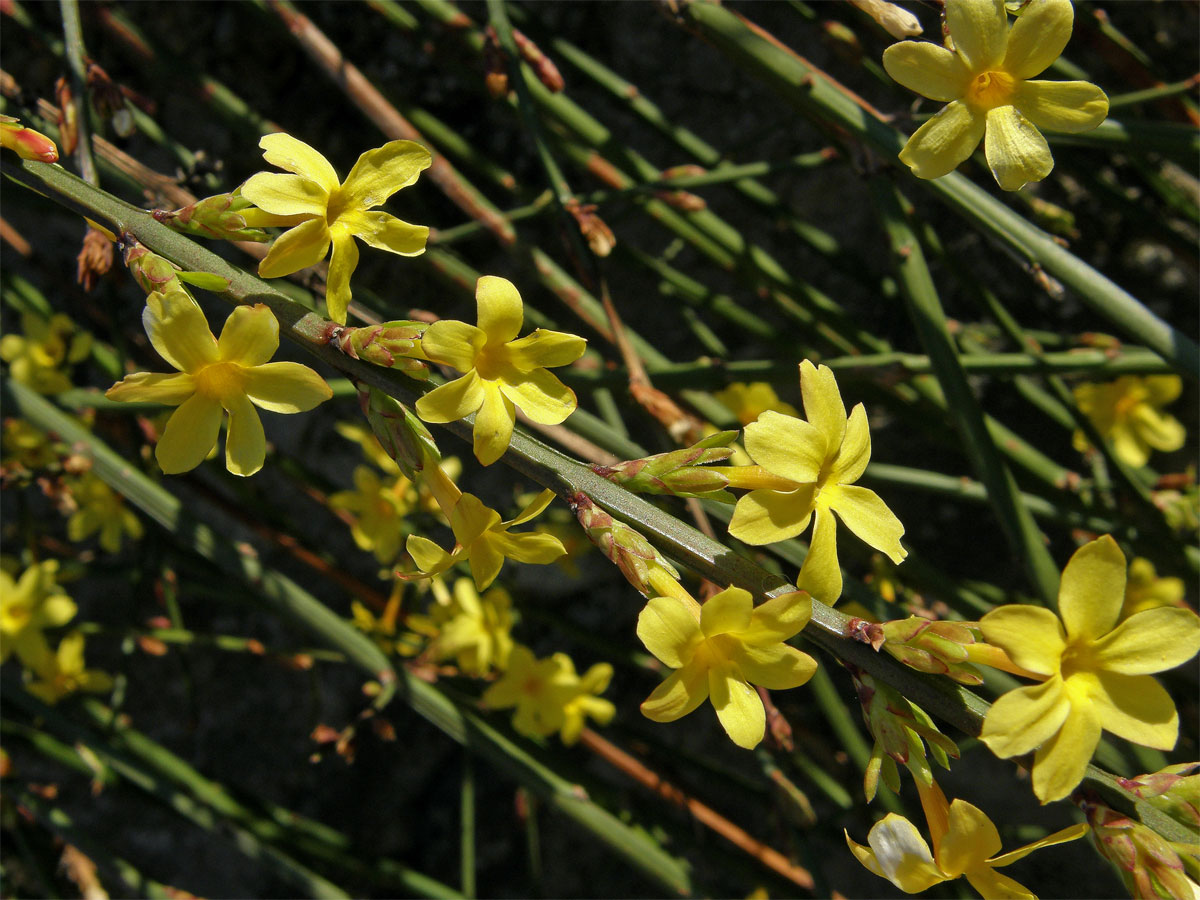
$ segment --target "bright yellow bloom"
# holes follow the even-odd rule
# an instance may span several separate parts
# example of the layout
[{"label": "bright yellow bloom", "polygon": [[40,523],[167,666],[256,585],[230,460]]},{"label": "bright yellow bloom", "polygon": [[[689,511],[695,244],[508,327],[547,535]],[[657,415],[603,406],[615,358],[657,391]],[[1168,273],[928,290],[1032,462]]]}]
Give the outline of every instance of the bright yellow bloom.
[{"label": "bright yellow bloom", "polygon": [[791,404],[781,401],[771,384],[763,382],[733,383],[723,390],[714,394],[715,399],[731,411],[743,426],[752,423],[764,412],[771,411],[790,416],[799,416],[798,412]]},{"label": "bright yellow bloom", "polygon": [[929,42],[904,41],[893,45],[884,52],[883,63],[890,77],[909,89],[947,105],[913,134],[898,157],[920,178],[931,179],[946,175],[969,157],[983,138],[988,165],[1001,189],[1012,191],[1047,177],[1054,165],[1048,145],[1038,129],[1072,133],[1088,131],[1099,125],[1108,114],[1108,99],[1102,90],[1087,82],[1030,81],[1058,58],[1072,34],[1073,10],[1070,0],[1031,0],[1010,30],[1004,0],[947,0],[945,16],[954,50]]},{"label": "bright yellow bloom", "polygon": [[1119,621],[1125,591],[1126,559],[1113,539],[1106,535],[1079,548],[1063,570],[1058,600],[1061,619],[1046,608],[1023,605],[1004,605],[983,616],[980,625],[986,643],[1001,647],[1018,666],[1047,679],[1044,683],[1012,690],[1000,697],[989,710],[980,737],[996,755],[1005,758],[1021,755],[1037,748],[1032,779],[1035,793],[1043,803],[1061,799],[1079,784],[1104,729],[1133,742],[1159,749],[1172,749],[1178,736],[1178,717],[1173,699],[1151,675],[1183,664],[1200,650],[1200,617],[1189,610],[1172,607],[1151,608]]},{"label": "bright yellow bloom", "polygon": [[27,312],[22,315],[22,335],[10,334],[0,339],[0,358],[10,364],[10,374],[13,379],[40,393],[58,393],[72,388],[71,382],[65,371],[66,367],[82,361],[91,353],[92,336],[85,332],[78,332],[74,324],[65,314],[55,314],[48,320],[35,313]]},{"label": "bright yellow bloom", "polygon": [[150,401],[178,407],[169,420],[156,449],[156,457],[165,474],[179,474],[199,465],[216,444],[224,410],[230,414],[225,458],[228,470],[236,475],[251,476],[263,466],[266,448],[265,435],[255,406],[274,412],[293,413],[310,410],[333,395],[331,389],[315,371],[296,362],[268,362],[279,346],[278,322],[264,304],[237,307],[228,318],[219,340],[213,337],[203,313],[193,299],[179,291],[166,294],[152,293],[148,298],[142,321],[153,347],[170,364],[180,371],[176,374],[133,373],[108,390],[107,398],[120,401]]},{"label": "bright yellow bloom", "polygon": [[259,142],[267,162],[294,174],[260,173],[253,176],[240,188],[242,196],[270,215],[295,217],[297,224],[279,237],[259,265],[259,275],[265,278],[283,277],[322,261],[332,245],[333,251],[326,282],[326,300],[329,317],[343,325],[351,298],[350,279],[360,256],[354,237],[373,247],[409,257],[424,253],[429,228],[412,225],[382,211],[371,211],[399,190],[414,183],[420,172],[432,164],[428,150],[412,141],[396,140],[362,154],[343,183],[327,159],[310,146],[287,134],[277,133],[264,136]]},{"label": "bright yellow bloom", "polygon": [[62,626],[75,617],[77,606],[56,581],[59,564],[57,560],[47,560],[31,566],[15,581],[8,572],[0,571],[0,662],[5,662],[14,651],[27,666],[40,660],[44,652],[49,652],[42,629]]},{"label": "bright yellow bloom", "polygon": [[904,817],[891,813],[875,824],[869,833],[867,847],[856,843],[846,834],[847,844],[857,859],[872,872],[910,894],[923,892],[936,884],[963,877],[985,898],[1035,898],[1025,887],[994,870],[1014,863],[1040,848],[1077,839],[1088,831],[1088,825],[1080,824],[1067,828],[1006,854],[996,856],[1002,845],[998,832],[989,818],[975,806],[960,799],[949,804],[936,781],[929,787],[917,782],[933,845],[933,852],[915,826]]},{"label": "bright yellow bloom", "polygon": [[55,653],[46,648],[38,660],[30,664],[37,680],[26,685],[26,689],[44,702],[53,705],[59,700],[77,691],[100,693],[112,690],[114,680],[102,670],[86,669],[84,661],[84,635],[76,630],[63,638]]},{"label": "bright yellow bloom", "polygon": [[355,490],[340,491],[331,495],[328,500],[330,508],[345,510],[355,516],[351,529],[352,537],[359,548],[373,553],[381,565],[389,565],[397,558],[401,547],[401,526],[416,506],[418,498],[413,484],[401,474],[381,478],[368,466],[357,466],[353,475]]},{"label": "bright yellow bloom", "polygon": [[484,275],[477,282],[478,327],[448,319],[431,324],[422,338],[422,348],[430,360],[452,366],[464,375],[431,391],[417,401],[416,410],[421,419],[433,423],[448,423],[475,413],[473,439],[475,456],[486,466],[496,461],[507,450],[515,422],[515,406],[537,424],[558,424],[565,420],[578,406],[575,394],[546,369],[566,365],[580,358],[586,347],[586,340],[574,335],[540,329],[517,340],[523,321],[523,305],[517,289],[508,279]]},{"label": "bright yellow bloom", "polygon": [[[596,663],[590,667],[582,677],[577,679],[570,697],[563,706],[563,722],[559,732],[560,740],[569,747],[577,742],[589,717],[600,725],[607,725],[615,715],[616,710],[612,702],[598,696],[607,689],[613,674],[613,667],[607,663]],[[574,675],[574,663],[568,660],[570,673]]]},{"label": "bright yellow bloom", "polygon": [[502,588],[494,587],[480,596],[470,579],[462,578],[455,581],[452,600],[447,605],[436,604],[432,610],[432,618],[440,627],[440,634],[430,647],[435,659],[442,660],[454,657],[460,670],[465,674],[479,677],[488,673],[493,667],[502,670],[506,668],[513,646],[511,629],[515,619],[510,595]]},{"label": "bright yellow bloom", "polygon": [[752,684],[771,690],[791,689],[807,682],[816,670],[816,662],[810,656],[783,643],[803,629],[811,616],[811,599],[800,592],[779,596],[755,608],[749,592],[730,586],[701,605],[678,596],[651,598],[638,617],[637,634],[647,649],[665,665],[675,670],[640,706],[644,715],[657,722],[674,722],[710,699],[724,730],[737,745],[749,749],[757,745],[765,734],[765,709]]},{"label": "bright yellow bloom", "polygon": [[510,534],[509,529],[530,520],[539,514],[554,498],[554,492],[546,489],[512,520],[501,521],[499,513],[485,506],[475,495],[463,493],[454,506],[450,516],[450,523],[457,545],[449,554],[431,540],[418,535],[410,535],[405,547],[422,573],[429,575],[440,574],[456,563],[469,560],[472,576],[478,590],[486,590],[499,574],[505,558],[527,563],[544,564],[552,562],[565,553],[564,545],[552,535],[534,532]]},{"label": "bright yellow bloom", "polygon": [[1137,557],[1130,562],[1127,577],[1124,601],[1118,618],[1123,620],[1139,612],[1157,607],[1170,606],[1183,607],[1185,588],[1183,580],[1177,577],[1159,577],[1153,564],[1147,559]]},{"label": "bright yellow bloom", "polygon": [[[1111,441],[1115,455],[1129,466],[1140,467],[1146,464],[1152,449],[1169,452],[1180,449],[1186,441],[1186,429],[1176,418],[1162,411],[1163,407],[1177,399],[1182,389],[1182,378],[1173,375],[1141,376],[1129,375],[1105,384],[1086,383],[1075,386],[1074,395],[1079,408],[1095,426],[1101,437]],[[1083,453],[1089,446],[1085,434],[1077,431],[1074,436],[1075,447]]]},{"label": "bright yellow bloom", "polygon": [[730,477],[731,486],[761,487],[739,498],[729,525],[729,534],[747,543],[761,545],[796,537],[815,519],[811,545],[796,584],[822,602],[832,604],[841,595],[842,581],[837,555],[835,513],[854,534],[898,564],[908,553],[899,543],[905,528],[875,492],[853,484],[866,468],[871,450],[866,411],[860,402],[847,417],[834,374],[827,366],[815,367],[807,360],[800,364],[802,394],[808,421],[768,411],[744,429],[746,450],[765,474],[760,478],[752,469],[736,481],[738,469],[721,470]]},{"label": "bright yellow bloom", "polygon": [[79,542],[86,540],[92,535],[98,533],[100,547],[108,553],[118,553],[125,535],[132,540],[139,540],[143,533],[142,523],[126,504],[123,496],[115,491],[96,474],[89,472],[81,477],[70,481],[70,494],[77,507],[67,521],[67,533],[70,540]]}]

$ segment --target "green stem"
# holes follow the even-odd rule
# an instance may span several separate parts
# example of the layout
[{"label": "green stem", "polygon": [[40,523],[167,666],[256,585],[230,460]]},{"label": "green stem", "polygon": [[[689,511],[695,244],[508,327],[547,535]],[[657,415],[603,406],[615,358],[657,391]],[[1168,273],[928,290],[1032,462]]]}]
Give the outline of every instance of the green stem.
[{"label": "green stem", "polygon": [[99,182],[91,142],[90,105],[87,101],[86,74],[86,64],[87,52],[84,44],[78,0],[60,0],[60,10],[62,16],[65,42],[64,48],[71,76],[72,102],[75,112],[77,135],[77,146],[76,153],[81,175],[88,183],[98,186]]}]

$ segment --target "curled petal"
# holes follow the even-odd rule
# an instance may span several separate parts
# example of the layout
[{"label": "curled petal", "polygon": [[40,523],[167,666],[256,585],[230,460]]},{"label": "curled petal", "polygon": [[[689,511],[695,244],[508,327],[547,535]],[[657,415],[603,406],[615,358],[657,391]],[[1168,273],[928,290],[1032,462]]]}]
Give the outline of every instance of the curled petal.
[{"label": "curled petal", "polygon": [[441,423],[456,421],[478,410],[484,401],[484,387],[476,372],[472,368],[461,377],[438,387],[418,399],[415,406],[418,416],[426,422]]},{"label": "curled petal", "polygon": [[1004,694],[993,703],[986,716],[980,738],[998,757],[1007,758],[1026,753],[1049,740],[1059,729],[1071,711],[1071,705],[1061,679],[1056,677],[1042,684],[1015,689]]},{"label": "curled petal", "polygon": [[320,184],[304,176],[273,173],[260,173],[251,177],[241,188],[241,195],[263,211],[276,216],[300,216],[324,219],[330,195]]},{"label": "curled petal", "polygon": [[1108,98],[1102,90],[1091,83],[1082,81],[1064,82],[1040,81],[1029,81],[1019,84],[1013,95],[1012,102],[1022,115],[1039,128],[1057,132],[1076,133],[1092,130],[1107,118],[1109,106]]},{"label": "curled petal", "polygon": [[829,505],[853,533],[869,545],[887,555],[893,563],[899,563],[908,555],[900,543],[900,538],[904,533],[904,526],[880,497],[869,489],[853,485],[840,485]]},{"label": "curled petal", "polygon": [[1080,783],[1101,736],[1101,724],[1097,713],[1090,703],[1073,704],[1070,712],[1057,733],[1040,747],[1036,752],[1032,778],[1034,791],[1041,802],[1046,803],[1064,798]]},{"label": "curled petal", "polygon": [[1022,12],[1014,24],[1008,37],[1007,48],[1003,64],[1006,71],[1016,79],[1030,79],[1044,71],[1060,56],[1071,36],[1073,25],[1073,8],[1070,0],[1034,0]]},{"label": "curled petal", "polygon": [[797,587],[807,592],[815,599],[828,605],[834,604],[841,595],[843,582],[838,561],[836,543],[836,524],[833,513],[827,508],[818,508],[814,514],[815,522],[812,541],[797,578]]},{"label": "curled petal", "polygon": [[765,711],[761,699],[756,691],[741,678],[735,665],[729,661],[709,669],[708,676],[710,700],[724,729],[734,743],[743,748],[751,749],[760,743],[765,733]]},{"label": "curled petal", "polygon": [[515,423],[515,409],[513,404],[494,383],[483,381],[484,397],[474,422],[473,439],[473,449],[477,459],[484,465],[489,465],[495,462],[504,454],[510,443]]},{"label": "curled petal", "polygon": [[934,100],[948,102],[964,96],[972,76],[962,57],[939,45],[926,41],[902,41],[889,46],[883,53],[883,65],[889,76],[906,88]]},{"label": "curled petal", "polygon": [[106,391],[105,396],[112,400],[127,402],[154,402],[172,406],[182,403],[195,392],[195,384],[192,376],[183,372],[164,374],[139,372],[129,375]]},{"label": "curled petal", "polygon": [[368,211],[359,213],[353,217],[351,226],[354,234],[372,247],[408,257],[420,255],[425,251],[429,233],[429,227],[413,225],[387,213],[380,211]]},{"label": "curled petal", "polygon": [[433,323],[426,329],[422,337],[422,349],[430,360],[450,365],[462,373],[474,369],[476,359],[487,341],[487,336],[481,329],[463,322],[454,320],[442,320]]},{"label": "curled petal", "polygon": [[314,181],[331,194],[340,185],[336,172],[326,158],[310,146],[286,133],[274,133],[262,136],[258,145],[264,150],[264,159],[270,164]]},{"label": "curled petal", "polygon": [[257,366],[243,371],[243,385],[249,399],[259,408],[280,413],[297,413],[310,410],[332,397],[332,391],[328,384],[311,368],[295,362],[282,361]]},{"label": "curled petal", "polygon": [[539,328],[529,335],[510,342],[506,349],[510,364],[520,372],[527,372],[537,368],[550,368],[568,365],[581,357],[586,349],[586,340],[576,335]]},{"label": "curled petal", "polygon": [[702,605],[700,624],[701,630],[705,636],[710,638],[717,635],[744,631],[750,624],[753,611],[753,601],[749,592],[736,587],[729,587],[710,598]]},{"label": "curled petal", "polygon": [[961,101],[953,101],[927,121],[911,136],[899,155],[900,161],[909,167],[918,178],[933,179],[948,174],[971,155],[985,134],[986,117]]},{"label": "curled petal", "polygon": [[216,444],[222,415],[222,408],[217,401],[200,395],[194,395],[179,406],[169,419],[156,449],[156,458],[165,474],[176,474],[191,470],[200,464]]},{"label": "curled petal", "polygon": [[1059,611],[1069,639],[1073,641],[1096,641],[1111,631],[1117,622],[1124,597],[1126,577],[1126,559],[1111,535],[1105,535],[1080,547],[1072,556],[1062,574],[1059,595]]},{"label": "curled petal", "polygon": [[1179,722],[1175,703],[1163,687],[1154,679],[1145,675],[1123,675],[1111,672],[1098,672],[1097,687],[1088,695],[1103,728],[1129,741],[1162,750],[1169,750],[1174,747],[1178,736]]},{"label": "curled petal", "polygon": [[637,635],[649,652],[667,666],[674,669],[681,669],[691,660],[696,646],[703,638],[699,624],[693,614],[677,597],[657,597],[649,600],[639,615],[637,623]]},{"label": "curled petal", "polygon": [[340,189],[339,198],[346,206],[361,209],[369,209],[384,203],[392,194],[414,183],[422,171],[431,165],[431,156],[428,150],[418,143],[407,140],[396,140],[361,154]]},{"label": "curled petal", "polygon": [[482,276],[478,279],[476,291],[478,326],[487,335],[487,344],[493,347],[508,343],[516,338],[520,331],[523,320],[523,308],[520,295],[515,286],[507,279],[497,276]]},{"label": "curled petal", "polygon": [[817,663],[812,657],[792,647],[780,643],[770,647],[740,646],[732,657],[743,677],[751,684],[760,686],[769,690],[786,690],[801,686],[811,679],[817,668]]},{"label": "curled petal", "polygon": [[672,722],[692,712],[709,697],[708,670],[701,666],[688,666],[677,670],[660,684],[640,706],[643,715],[652,720],[661,723]]},{"label": "curled petal", "polygon": [[789,493],[784,493],[768,490],[755,490],[738,499],[728,530],[731,536],[752,545],[764,545],[795,537],[807,528],[813,509],[814,485],[809,484]]},{"label": "curled petal", "polygon": [[1075,840],[1087,834],[1089,826],[1083,822],[1066,828],[1017,849],[988,860],[989,865],[993,867],[1003,867],[1018,861],[1038,849]]},{"label": "curled petal", "polygon": [[219,356],[222,361],[233,362],[245,367],[259,366],[269,361],[279,347],[279,324],[268,307],[262,303],[252,306],[238,306],[227,319],[218,342]]},{"label": "curled petal", "polygon": [[1001,106],[988,111],[986,118],[985,153],[990,168],[998,184],[1003,190],[1016,191],[1027,183],[1043,180],[1053,170],[1053,159],[1045,139],[1033,124],[1013,106]]},{"label": "curled petal", "polygon": [[228,400],[230,417],[226,443],[226,463],[228,471],[238,476],[250,476],[260,470],[264,462],[266,449],[265,435],[259,414],[247,397],[243,394],[237,394]]},{"label": "curled petal", "polygon": [[357,266],[359,259],[359,251],[353,237],[338,228],[331,232],[333,251],[326,279],[326,304],[329,317],[334,321],[342,325],[346,322],[347,308],[352,299],[351,277]]},{"label": "curled petal", "polygon": [[535,423],[549,425],[562,423],[577,407],[576,394],[546,369],[535,369],[523,375],[505,377],[499,384],[499,390]]},{"label": "curled petal", "polygon": [[946,5],[946,23],[958,53],[962,55],[968,67],[975,72],[998,68],[1005,58],[1009,30],[1004,0],[956,0]]},{"label": "curled petal", "polygon": [[324,258],[329,248],[331,236],[324,218],[313,218],[283,233],[272,245],[267,255],[259,264],[258,273],[262,278],[273,278],[285,276],[317,264]]},{"label": "curled petal", "polygon": [[815,482],[828,456],[836,452],[838,445],[830,445],[827,437],[814,424],[769,410],[762,413],[755,422],[748,424],[744,430],[746,450],[754,461],[771,473],[801,484]]}]

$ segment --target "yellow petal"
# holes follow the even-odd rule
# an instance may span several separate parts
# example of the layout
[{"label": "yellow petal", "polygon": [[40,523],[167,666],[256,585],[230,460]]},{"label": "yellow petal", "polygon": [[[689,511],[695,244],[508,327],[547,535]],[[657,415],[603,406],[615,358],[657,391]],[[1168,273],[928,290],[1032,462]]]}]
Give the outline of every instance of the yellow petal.
[{"label": "yellow petal", "polygon": [[751,684],[771,690],[786,690],[801,686],[809,681],[817,669],[817,663],[812,657],[792,647],[779,643],[772,646],[740,646],[731,656],[743,678]]},{"label": "yellow petal", "polygon": [[860,403],[855,406],[846,422],[846,431],[840,448],[835,459],[829,476],[831,481],[842,484],[852,484],[860,477],[870,460],[871,448],[870,434],[865,407]]},{"label": "yellow petal", "polygon": [[815,599],[827,605],[833,605],[842,593],[842,578],[838,561],[836,543],[836,523],[832,511],[826,508],[818,508],[814,514],[815,522],[812,541],[797,578],[797,587],[807,592]]},{"label": "yellow petal", "polygon": [[986,117],[985,152],[988,164],[998,184],[1003,190],[1016,191],[1027,183],[1043,180],[1053,170],[1053,159],[1045,139],[1033,124],[1012,106],[1001,106],[988,111]]},{"label": "yellow petal", "polygon": [[710,669],[708,673],[709,693],[711,702],[724,729],[732,741],[740,747],[751,749],[760,743],[765,733],[765,712],[761,699],[756,691],[740,677],[735,665],[728,661]]},{"label": "yellow petal", "polygon": [[693,711],[707,699],[709,695],[707,668],[701,666],[689,665],[676,671],[660,684],[640,706],[641,713],[653,721],[663,723],[675,721]]},{"label": "yellow petal", "polygon": [[840,447],[846,428],[846,413],[834,373],[826,366],[814,367],[810,361],[804,360],[799,367],[803,401],[807,420],[825,439],[826,453],[832,455]]},{"label": "yellow petal", "polygon": [[406,549],[419,569],[426,574],[438,574],[448,569],[453,562],[452,556],[431,540],[418,535],[410,535],[406,542]]},{"label": "yellow petal", "polygon": [[957,50],[971,70],[979,72],[997,68],[1004,59],[1008,37],[1007,16],[1003,0],[955,0],[946,5],[946,23]]},{"label": "yellow petal", "polygon": [[429,151],[420,144],[406,140],[395,140],[375,149],[369,150],[361,154],[340,189],[339,199],[349,208],[369,209],[385,202],[395,192],[414,183],[422,171],[432,165]]},{"label": "yellow petal", "polygon": [[815,485],[810,484],[788,493],[765,490],[755,490],[738,499],[728,527],[729,534],[736,539],[755,546],[768,544],[795,537],[807,528],[813,509],[812,499],[815,491]]},{"label": "yellow petal", "polygon": [[326,280],[326,306],[330,318],[340,324],[345,324],[348,306],[352,299],[352,291],[350,285],[351,277],[357,266],[359,259],[359,251],[353,237],[339,229],[331,231],[332,254]]},{"label": "yellow petal", "polygon": [[984,865],[965,873],[968,883],[986,900],[1038,900],[1035,895],[1017,881],[1003,874],[996,872],[989,866]]},{"label": "yellow petal", "polygon": [[494,383],[483,381],[484,399],[475,417],[473,435],[473,448],[476,458],[484,465],[489,465],[497,461],[509,447],[515,422],[515,411],[513,403],[505,397]]},{"label": "yellow petal", "polygon": [[167,294],[151,294],[142,315],[143,326],[155,350],[171,365],[183,372],[194,372],[219,358],[216,340],[212,334],[202,310],[191,297],[182,292],[175,291]]},{"label": "yellow petal", "polygon": [[1057,734],[1041,746],[1036,752],[1032,780],[1035,794],[1043,804],[1064,798],[1080,783],[1101,736],[1101,725],[1098,716],[1090,703],[1072,704],[1071,710]]},{"label": "yellow petal", "polygon": [[904,533],[904,526],[878,495],[869,489],[853,485],[842,485],[838,489],[834,499],[830,502],[830,506],[853,533],[872,547],[886,554],[895,563],[900,563],[907,555],[907,551],[900,545],[900,538]]},{"label": "yellow petal", "polygon": [[1186,441],[1187,433],[1183,425],[1171,415],[1152,408],[1149,404],[1142,403],[1131,412],[1131,424],[1137,431],[1140,438],[1152,448],[1165,452],[1172,452],[1181,448]]},{"label": "yellow petal", "polygon": [[567,552],[558,538],[551,534],[540,532],[517,533],[500,532],[492,536],[491,543],[506,557],[519,562],[542,565],[553,562]]},{"label": "yellow petal", "polygon": [[513,341],[520,332],[523,320],[523,310],[521,298],[515,286],[505,278],[485,275],[478,279],[476,291],[478,326],[486,334],[488,345],[493,347]]},{"label": "yellow petal", "polygon": [[259,415],[249,400],[245,395],[236,395],[228,401],[230,418],[226,442],[226,463],[228,471],[238,476],[250,476],[260,470],[264,462],[266,449],[265,436]]},{"label": "yellow petal", "polygon": [[491,540],[486,535],[471,545],[469,556],[469,560],[472,577],[478,590],[485,590],[492,584],[500,572],[503,566],[505,555],[495,541]]},{"label": "yellow petal", "polygon": [[432,323],[426,330],[422,338],[422,349],[428,358],[433,361],[450,365],[463,373],[475,367],[475,360],[487,341],[487,336],[481,329],[463,322],[454,320],[443,320]]},{"label": "yellow petal", "polygon": [[526,505],[526,507],[514,518],[504,523],[506,528],[525,523],[534,518],[547,508],[557,495],[550,489],[545,489]]},{"label": "yellow petal", "polygon": [[648,651],[668,667],[678,670],[690,662],[696,646],[703,638],[698,621],[692,613],[677,597],[657,597],[649,600],[638,617],[636,633]]},{"label": "yellow petal", "polygon": [[1126,575],[1126,559],[1111,535],[1105,535],[1080,547],[1072,556],[1062,574],[1059,595],[1059,611],[1069,640],[1092,642],[1111,632],[1117,621],[1124,598]]},{"label": "yellow petal", "polygon": [[1155,679],[1145,675],[1123,675],[1111,672],[1099,672],[1096,687],[1088,696],[1103,728],[1129,741],[1162,750],[1170,750],[1175,746],[1179,726],[1177,710],[1171,697]]},{"label": "yellow petal", "polygon": [[1016,79],[1027,79],[1035,77],[1051,65],[1062,53],[1071,36],[1073,24],[1073,8],[1070,0],[1035,0],[1024,8],[1014,24],[1008,37],[1007,50],[1003,64],[1004,69]]},{"label": "yellow petal", "polygon": [[887,878],[877,861],[873,850],[866,846],[857,843],[849,836],[848,831],[844,829],[844,833],[848,847],[861,864],[874,874],[881,878]]},{"label": "yellow petal", "polygon": [[890,77],[908,89],[934,100],[948,102],[964,96],[972,75],[960,56],[939,45],[926,41],[902,41],[891,45],[883,52],[883,66]]},{"label": "yellow petal", "polygon": [[43,600],[38,617],[45,627],[57,627],[67,624],[77,614],[77,606],[71,598],[64,594],[52,594]]},{"label": "yellow petal", "polygon": [[1061,680],[1056,677],[1042,684],[1015,689],[1004,694],[993,703],[986,716],[980,738],[998,757],[1007,758],[1026,753],[1049,740],[1061,727],[1071,711],[1070,701]]},{"label": "yellow petal", "polygon": [[1080,823],[1068,827],[1008,853],[993,858],[987,861],[993,867],[1001,867],[1009,865],[1023,858],[1038,849],[1075,840],[1085,835],[1089,830],[1088,824]]},{"label": "yellow petal", "polygon": [[304,176],[273,173],[258,173],[250,178],[241,188],[241,195],[263,211],[277,216],[301,216],[325,219],[329,196],[328,192],[318,183]]},{"label": "yellow petal", "polygon": [[836,452],[837,445],[830,445],[828,439],[815,425],[800,419],[768,410],[762,413],[756,421],[746,426],[744,430],[745,448],[754,461],[771,473],[802,484],[815,482],[827,458]]},{"label": "yellow petal", "polygon": [[960,799],[955,799],[949,807],[947,831],[936,848],[936,859],[939,867],[948,877],[955,878],[978,866],[1002,848],[1001,839],[993,823],[983,812],[973,805]]},{"label": "yellow petal", "polygon": [[1174,607],[1158,607],[1139,612],[1122,621],[1115,629],[1097,641],[1092,651],[1096,666],[1107,671],[1130,675],[1143,675],[1164,671],[1183,664],[1200,652],[1200,618],[1190,610]]},{"label": "yellow petal", "polygon": [[872,827],[867,838],[880,874],[907,893],[919,893],[947,879],[937,868],[928,845],[910,821],[894,813],[890,813]]},{"label": "yellow petal", "polygon": [[562,423],[577,407],[576,394],[546,369],[535,369],[523,375],[507,375],[499,383],[499,390],[530,419],[539,424],[550,425]]},{"label": "yellow petal", "polygon": [[1047,676],[1058,672],[1066,645],[1062,627],[1057,616],[1049,610],[1028,605],[1010,604],[992,610],[979,621],[985,642],[1002,648],[1017,665],[1031,672]]},{"label": "yellow petal", "polygon": [[789,639],[801,631],[811,618],[812,599],[806,592],[796,591],[775,597],[754,608],[749,627],[738,634],[739,640],[747,645],[768,645]]},{"label": "yellow petal", "polygon": [[750,624],[753,611],[753,601],[749,592],[739,588],[731,586],[708,599],[701,607],[700,627],[705,637],[713,637],[717,635],[745,630]]},{"label": "yellow petal", "polygon": [[311,368],[295,362],[283,361],[256,366],[243,372],[243,383],[246,394],[255,405],[263,409],[279,413],[296,413],[310,410],[332,397],[332,391],[328,384]]},{"label": "yellow petal", "polygon": [[1130,466],[1140,468],[1148,462],[1150,451],[1149,445],[1127,419],[1122,419],[1114,422],[1109,431],[1108,435],[1113,443],[1113,450],[1116,456]]},{"label": "yellow petal", "polygon": [[1039,129],[1069,133],[1078,133],[1094,129],[1107,117],[1109,106],[1108,98],[1102,90],[1091,83],[1080,81],[1069,82],[1027,81],[1018,86],[1012,97],[1013,106]]},{"label": "yellow petal", "polygon": [[934,179],[948,174],[971,155],[985,134],[986,117],[959,100],[949,104],[922,125],[909,139],[899,155],[900,161],[909,167],[916,176],[923,179]]},{"label": "yellow petal", "polygon": [[106,391],[105,396],[112,400],[127,402],[151,402],[174,406],[180,404],[195,392],[195,385],[192,376],[183,372],[163,374],[141,372],[129,375]]},{"label": "yellow petal", "polygon": [[286,276],[316,264],[323,260],[329,248],[331,237],[330,232],[323,218],[313,218],[283,233],[272,245],[266,257],[259,262],[258,273],[262,278],[274,278]]},{"label": "yellow petal", "polygon": [[1178,398],[1182,390],[1182,380],[1179,376],[1171,375],[1154,375],[1143,378],[1143,385],[1146,391],[1148,403],[1156,407],[1160,407],[1170,403]]},{"label": "yellow petal", "polygon": [[529,335],[511,342],[506,346],[506,353],[509,361],[518,371],[527,372],[537,368],[551,368],[570,364],[580,358],[586,350],[586,340],[576,335],[539,328]]},{"label": "yellow petal", "polygon": [[155,456],[165,474],[176,474],[191,470],[200,464],[216,444],[222,415],[222,408],[217,401],[200,395],[194,395],[177,408],[169,419],[156,449]]},{"label": "yellow petal", "polygon": [[434,423],[444,423],[456,421],[478,410],[484,399],[484,387],[476,372],[471,368],[465,375],[438,387],[419,398],[415,406],[418,416],[424,421]]},{"label": "yellow petal", "polygon": [[339,181],[336,172],[326,158],[310,146],[286,133],[274,133],[262,136],[258,145],[264,150],[264,159],[270,164],[288,171],[308,178],[320,185],[328,193],[332,193],[338,186]]},{"label": "yellow petal", "polygon": [[269,361],[279,347],[279,324],[268,307],[262,303],[252,306],[238,306],[227,319],[218,342],[219,356],[222,361],[233,362],[246,367],[259,366]]},{"label": "yellow petal", "polygon": [[352,218],[352,232],[367,244],[375,248],[408,257],[420,255],[425,251],[429,233],[429,227],[411,224],[382,211],[361,212]]},{"label": "yellow petal", "polygon": [[451,526],[457,541],[467,547],[486,532],[493,529],[500,524],[500,517],[498,513],[485,505],[474,494],[464,493],[457,502],[451,514]]}]

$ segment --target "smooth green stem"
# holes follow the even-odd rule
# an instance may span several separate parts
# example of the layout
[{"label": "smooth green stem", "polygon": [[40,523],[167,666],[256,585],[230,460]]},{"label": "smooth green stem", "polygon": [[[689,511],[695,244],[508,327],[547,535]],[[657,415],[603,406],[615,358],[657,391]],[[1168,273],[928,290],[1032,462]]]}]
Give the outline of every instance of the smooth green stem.
[{"label": "smooth green stem", "polygon": [[75,111],[78,144],[76,153],[81,175],[89,184],[100,185],[92,148],[90,110],[86,85],[86,63],[87,53],[84,42],[78,0],[60,0],[60,9],[62,17],[65,41],[64,48],[71,77],[72,101]]},{"label": "smooth green stem", "polygon": [[475,781],[474,762],[470,750],[466,749],[463,755],[460,800],[460,868],[461,890],[464,897],[473,899],[476,895],[476,864],[475,824],[476,816]]},{"label": "smooth green stem", "polygon": [[1129,92],[1111,96],[1109,102],[1110,111],[1124,107],[1137,105],[1183,94],[1187,94],[1195,90],[1200,81],[1200,77],[1193,76],[1184,80],[1141,90]]}]

